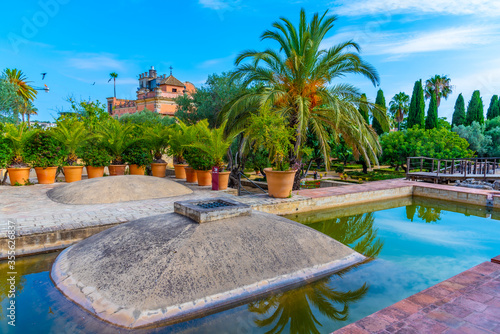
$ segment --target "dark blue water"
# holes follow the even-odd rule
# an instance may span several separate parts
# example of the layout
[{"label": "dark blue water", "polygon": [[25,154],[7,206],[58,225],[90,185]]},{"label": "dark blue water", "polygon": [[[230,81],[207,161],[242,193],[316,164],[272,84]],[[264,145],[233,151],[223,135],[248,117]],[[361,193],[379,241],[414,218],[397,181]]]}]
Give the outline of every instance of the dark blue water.
[{"label": "dark blue water", "polygon": [[[374,257],[374,260],[317,282],[290,291],[277,293],[264,299],[199,319],[167,327],[140,330],[134,332],[175,333],[328,333],[366,316],[500,254],[500,220],[500,213],[488,213],[482,208],[443,202],[405,199],[342,209],[334,209],[312,213],[292,215],[288,218],[304,223],[349,245],[362,253]],[[58,253],[54,253],[18,259],[17,265],[19,276],[16,303],[16,327],[8,326],[6,316],[7,300],[6,263],[0,261],[0,313],[0,333],[125,333],[130,331],[105,324],[64,298],[53,285],[49,277],[50,265]]]}]

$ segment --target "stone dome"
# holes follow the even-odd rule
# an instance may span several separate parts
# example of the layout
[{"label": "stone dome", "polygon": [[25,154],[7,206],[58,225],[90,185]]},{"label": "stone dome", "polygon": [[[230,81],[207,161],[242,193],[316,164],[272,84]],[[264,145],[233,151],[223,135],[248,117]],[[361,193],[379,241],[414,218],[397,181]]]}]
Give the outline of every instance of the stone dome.
[{"label": "stone dome", "polygon": [[148,176],[134,175],[124,175],[89,179],[62,185],[54,188],[47,192],[48,197],[53,201],[65,204],[103,204],[130,201],[144,200],[177,196],[184,195],[192,193],[192,190],[185,186],[176,182],[167,179]]},{"label": "stone dome", "polygon": [[148,326],[160,322],[165,325],[217,312],[262,296],[275,289],[281,289],[306,283],[365,260],[365,257],[333,239],[311,228],[284,218],[261,212],[253,211],[247,215],[221,219],[200,224],[181,214],[172,213],[144,218],[117,226],[90,237],[70,247],[59,255],[52,268],[51,276],[57,287],[70,299],[97,317],[116,325],[129,328]]}]

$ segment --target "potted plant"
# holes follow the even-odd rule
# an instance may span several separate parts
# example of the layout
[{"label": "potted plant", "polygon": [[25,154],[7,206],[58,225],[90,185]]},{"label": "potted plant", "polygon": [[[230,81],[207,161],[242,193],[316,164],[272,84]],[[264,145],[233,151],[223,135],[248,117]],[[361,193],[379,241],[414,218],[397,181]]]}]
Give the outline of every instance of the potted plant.
[{"label": "potted plant", "polygon": [[199,186],[210,186],[212,183],[211,170],[214,163],[213,159],[212,159],[200,149],[193,147],[189,147],[185,152],[185,157],[190,166],[195,170],[197,177],[197,181]]},{"label": "potted plant", "polygon": [[133,132],[136,125],[130,124],[121,124],[118,120],[112,119],[106,122],[105,124],[101,125],[98,131],[98,135],[101,139],[104,146],[112,157],[112,161],[108,168],[111,176],[124,175],[126,166],[125,161],[123,158],[123,154],[126,149],[138,140],[133,138]]},{"label": "potted plant", "polygon": [[[170,139],[168,153],[173,156],[174,163],[175,177],[179,179],[183,179],[187,177],[185,169],[187,166],[185,157],[186,145],[190,143],[191,127],[187,125],[181,121],[177,122],[179,123],[173,124],[170,128]],[[192,173],[192,169],[190,172]]]},{"label": "potted plant", "polygon": [[63,145],[67,151],[68,155],[63,167],[66,182],[70,183],[73,182],[80,181],[82,177],[83,165],[79,164],[78,161],[77,150],[89,140],[92,138],[82,122],[72,119],[65,119],[65,120],[57,122],[57,126],[51,130],[51,135]]},{"label": "potted plant", "polygon": [[344,170],[344,166],[340,165],[336,167],[335,170],[339,175],[340,179],[344,178],[343,177]]},{"label": "potted plant", "polygon": [[287,126],[286,121],[280,114],[274,113],[270,110],[266,108],[262,108],[258,114],[255,114],[250,117],[250,124],[246,131],[246,135],[254,141],[254,149],[262,147],[270,153],[270,161],[274,164],[274,168],[268,168],[264,169],[268,185],[268,192],[269,196],[277,198],[285,198],[291,196],[296,170],[291,169],[287,158],[293,147],[291,143],[294,129]]},{"label": "potted plant", "polygon": [[212,183],[218,183],[218,190],[223,190],[227,189],[228,185],[230,171],[224,171],[225,164],[224,162],[224,158],[235,137],[239,133],[235,132],[229,134],[225,134],[225,129],[227,122],[225,122],[218,128],[210,129],[206,120],[198,122],[195,126],[198,140],[194,142],[191,146],[200,150],[213,161],[213,167],[217,167],[219,173],[212,175],[213,178],[217,177],[218,178],[216,182],[212,178]]},{"label": "potted plant", "polygon": [[[7,166],[10,161],[12,153],[11,147],[4,136],[3,132],[4,131],[0,132],[0,185],[4,184],[5,181],[7,176]],[[0,131],[2,130],[2,126],[0,124]]]},{"label": "potted plant", "polygon": [[36,171],[38,182],[40,184],[54,184],[58,167],[58,166],[62,165],[64,158],[67,154],[63,149],[61,143],[57,141],[54,137],[49,134],[50,131],[36,130],[28,141],[25,149],[26,155],[26,161],[29,161],[31,165]]},{"label": "potted plant", "polygon": [[111,160],[111,156],[110,155],[104,146],[100,141],[88,143],[82,147],[80,155],[85,165],[87,171],[87,175],[89,179],[103,177],[105,167],[109,165]]},{"label": "potted plant", "polygon": [[27,142],[33,134],[33,131],[30,131],[24,123],[17,126],[10,124],[6,124],[4,137],[10,146],[12,152],[8,160],[7,169],[11,185],[23,185],[29,182],[30,167],[24,162],[24,150]]},{"label": "potted plant", "polygon": [[170,129],[160,124],[158,124],[151,128],[146,132],[144,137],[151,149],[153,154],[153,161],[151,164],[152,175],[156,177],[165,177],[167,164],[163,157],[169,145],[170,133]]},{"label": "potted plant", "polygon": [[[146,166],[152,163],[152,157],[150,152],[150,148],[145,141],[139,141],[130,146],[124,151],[123,156],[124,160],[129,164],[129,169],[130,175],[145,175],[146,171]],[[165,173],[162,174],[165,175]]]}]

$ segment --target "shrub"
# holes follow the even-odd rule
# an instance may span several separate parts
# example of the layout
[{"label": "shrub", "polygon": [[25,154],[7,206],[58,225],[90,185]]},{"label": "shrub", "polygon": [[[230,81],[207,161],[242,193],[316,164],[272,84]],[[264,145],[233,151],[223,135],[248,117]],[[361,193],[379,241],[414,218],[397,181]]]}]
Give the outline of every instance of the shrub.
[{"label": "shrub", "polygon": [[105,148],[102,143],[98,142],[88,143],[84,146],[82,148],[79,154],[86,166],[95,167],[101,167],[108,166],[111,160],[111,156]]},{"label": "shrub", "polygon": [[150,147],[144,142],[136,142],[135,144],[128,147],[123,153],[123,160],[130,164],[135,164],[139,166],[146,166],[152,163],[153,159],[150,151]]},{"label": "shrub", "polygon": [[63,148],[60,142],[58,141],[46,131],[38,130],[28,141],[25,150],[25,160],[30,163],[32,167],[52,167],[61,165],[67,153]]}]

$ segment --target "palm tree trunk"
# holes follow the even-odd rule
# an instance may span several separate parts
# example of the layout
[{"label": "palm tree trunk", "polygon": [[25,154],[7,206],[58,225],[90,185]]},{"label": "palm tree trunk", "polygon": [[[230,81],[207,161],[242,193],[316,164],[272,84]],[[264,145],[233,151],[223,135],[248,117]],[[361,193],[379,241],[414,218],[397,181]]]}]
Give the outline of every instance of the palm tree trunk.
[{"label": "palm tree trunk", "polygon": [[398,121],[398,133],[400,130],[400,123],[402,122]]},{"label": "palm tree trunk", "polygon": [[25,112],[23,112],[25,111],[21,112],[22,116],[22,122],[24,125],[25,121]]},{"label": "palm tree trunk", "polygon": [[116,78],[113,78],[114,82],[114,98],[116,98]]},{"label": "palm tree trunk", "polygon": [[30,114],[28,111],[27,116],[28,127],[30,127]]}]

